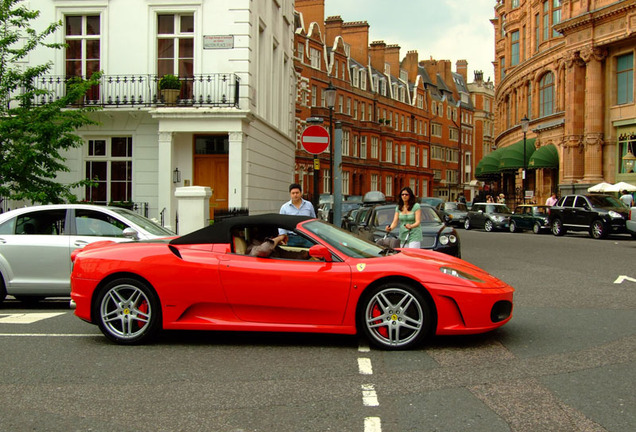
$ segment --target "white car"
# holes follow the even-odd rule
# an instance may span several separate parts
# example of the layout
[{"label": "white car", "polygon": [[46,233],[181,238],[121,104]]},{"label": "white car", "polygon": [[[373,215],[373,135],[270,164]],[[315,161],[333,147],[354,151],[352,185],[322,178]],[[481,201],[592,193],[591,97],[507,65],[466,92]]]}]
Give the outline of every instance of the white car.
[{"label": "white car", "polygon": [[82,204],[63,204],[26,207],[0,214],[0,303],[9,294],[21,300],[37,300],[47,297],[70,295],[71,252],[90,243],[104,240],[121,241],[148,240],[158,238],[176,236],[171,231],[138,214],[124,208]]}]

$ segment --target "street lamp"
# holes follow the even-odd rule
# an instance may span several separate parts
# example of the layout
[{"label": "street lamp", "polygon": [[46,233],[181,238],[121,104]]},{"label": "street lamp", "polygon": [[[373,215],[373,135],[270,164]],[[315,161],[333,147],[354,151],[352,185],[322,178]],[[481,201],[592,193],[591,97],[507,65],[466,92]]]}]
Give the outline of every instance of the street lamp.
[{"label": "street lamp", "polygon": [[329,110],[329,119],[330,157],[330,192],[333,196],[333,160],[334,156],[333,151],[333,111],[335,106],[336,94],[336,89],[330,80],[328,87],[324,90],[325,96],[325,101]]},{"label": "street lamp", "polygon": [[526,185],[526,172],[527,168],[526,151],[526,134],[528,130],[529,124],[529,119],[525,115],[521,120],[521,128],[523,132],[523,163],[522,182],[522,186],[523,202],[525,205]]}]

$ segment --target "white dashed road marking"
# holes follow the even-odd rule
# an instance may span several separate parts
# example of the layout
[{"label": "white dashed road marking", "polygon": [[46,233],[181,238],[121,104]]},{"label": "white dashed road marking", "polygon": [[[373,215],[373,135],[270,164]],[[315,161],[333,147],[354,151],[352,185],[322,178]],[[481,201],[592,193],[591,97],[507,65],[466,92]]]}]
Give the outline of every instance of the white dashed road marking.
[{"label": "white dashed road marking", "polygon": [[0,323],[9,324],[30,324],[46,319],[66,314],[63,312],[60,313],[32,313],[10,314],[0,314]]},{"label": "white dashed road marking", "polygon": [[381,432],[381,419],[378,417],[367,417],[366,419],[365,417],[364,428],[364,432]]},{"label": "white dashed road marking", "polygon": [[369,358],[358,358],[358,362],[359,372],[362,375],[372,375],[373,371],[371,361]]},{"label": "white dashed road marking", "polygon": [[373,384],[362,384],[363,406],[379,406],[379,403],[375,389]]}]

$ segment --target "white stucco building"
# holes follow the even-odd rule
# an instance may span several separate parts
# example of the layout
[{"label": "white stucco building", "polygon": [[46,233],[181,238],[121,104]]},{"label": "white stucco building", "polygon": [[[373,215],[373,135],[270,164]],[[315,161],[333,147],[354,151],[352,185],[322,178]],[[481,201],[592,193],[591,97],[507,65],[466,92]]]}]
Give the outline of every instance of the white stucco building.
[{"label": "white stucco building", "polygon": [[[54,67],[40,85],[58,93],[64,91],[64,80],[71,76],[86,76],[97,70],[103,71],[100,88],[92,89],[82,103],[104,107],[94,116],[101,124],[77,131],[85,142],[84,146],[66,154],[71,172],[60,176],[60,181],[74,181],[85,178],[98,178],[99,186],[77,192],[78,196],[92,202],[131,201],[147,207],[149,216],[163,220],[165,226],[175,229],[178,219],[174,188],[185,186],[209,186],[214,190],[210,209],[249,207],[251,214],[276,212],[288,197],[287,188],[293,177],[295,141],[294,116],[295,85],[292,59],[293,39],[293,0],[29,0],[28,8],[42,12],[35,28],[41,28],[60,19],[64,25],[55,35],[55,41],[68,43],[68,48],[63,50],[39,48],[27,60],[38,65],[52,60]],[[182,84],[178,101],[173,105],[166,104],[159,91],[158,80],[166,74],[178,75]]]}]

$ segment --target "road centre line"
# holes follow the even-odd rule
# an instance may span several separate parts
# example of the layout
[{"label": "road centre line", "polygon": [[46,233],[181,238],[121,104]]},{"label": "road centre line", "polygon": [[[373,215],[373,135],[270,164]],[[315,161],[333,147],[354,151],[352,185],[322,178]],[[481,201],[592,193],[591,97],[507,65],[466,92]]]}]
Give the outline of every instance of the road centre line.
[{"label": "road centre line", "polygon": [[373,370],[371,362],[372,361],[368,358],[358,358],[358,362],[359,372],[362,375],[371,375],[373,374]]},{"label": "road centre line", "polygon": [[67,334],[45,333],[0,333],[0,337],[96,337],[100,334]]},{"label": "road centre line", "polygon": [[379,403],[375,389],[373,384],[362,384],[363,402],[364,406],[379,406]]},{"label": "road centre line", "polygon": [[381,432],[381,421],[380,417],[367,417],[366,419],[365,417],[364,428],[364,432]]}]

